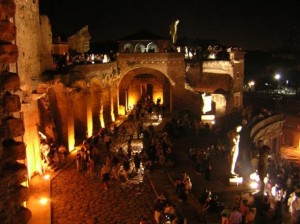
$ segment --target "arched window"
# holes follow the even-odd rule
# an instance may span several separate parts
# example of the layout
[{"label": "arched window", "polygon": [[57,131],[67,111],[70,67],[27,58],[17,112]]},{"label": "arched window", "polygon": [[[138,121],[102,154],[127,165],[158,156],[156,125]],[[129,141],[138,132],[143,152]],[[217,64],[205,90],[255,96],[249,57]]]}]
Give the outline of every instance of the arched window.
[{"label": "arched window", "polygon": [[158,52],[158,48],[156,44],[152,42],[150,42],[147,46],[147,52],[150,53]]},{"label": "arched window", "polygon": [[126,43],[124,46],[124,50],[123,48],[124,52],[125,53],[132,53],[133,51],[133,47],[131,43]]},{"label": "arched window", "polygon": [[146,49],[144,45],[139,43],[135,46],[135,48],[134,52],[137,53],[144,53]]}]

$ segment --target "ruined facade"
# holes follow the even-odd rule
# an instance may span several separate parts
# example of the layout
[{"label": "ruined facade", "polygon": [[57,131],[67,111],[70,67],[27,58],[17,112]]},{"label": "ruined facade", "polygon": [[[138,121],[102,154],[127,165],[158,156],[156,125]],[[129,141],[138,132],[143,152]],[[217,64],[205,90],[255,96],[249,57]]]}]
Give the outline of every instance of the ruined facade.
[{"label": "ruined facade", "polygon": [[[70,73],[55,78],[39,85],[37,93],[48,96],[39,100],[40,122],[40,129],[46,136],[59,144],[65,144],[71,151],[74,147],[75,140],[97,133],[99,129],[109,126],[118,116],[127,114],[140,100],[146,97],[155,102],[159,100],[166,110],[176,114],[184,110],[189,111],[194,118],[201,119],[202,114],[220,117],[230,113],[234,110],[238,111],[242,108],[243,100],[244,56],[244,52],[236,49],[229,51],[229,60],[189,61],[185,60],[184,54],[170,51],[170,41],[155,36],[143,37],[131,36],[118,41],[119,46],[115,61],[103,64],[82,64],[73,66]],[[204,113],[204,102],[206,98],[210,99],[208,109]],[[138,33],[142,36],[146,33]],[[72,113],[64,113],[68,110]]]},{"label": "ruined facade", "polygon": [[69,37],[68,38],[68,44],[71,50],[72,50],[78,53],[85,53],[89,51],[90,47],[90,45],[89,45],[91,37],[88,30],[88,26],[85,26],[75,34]]}]

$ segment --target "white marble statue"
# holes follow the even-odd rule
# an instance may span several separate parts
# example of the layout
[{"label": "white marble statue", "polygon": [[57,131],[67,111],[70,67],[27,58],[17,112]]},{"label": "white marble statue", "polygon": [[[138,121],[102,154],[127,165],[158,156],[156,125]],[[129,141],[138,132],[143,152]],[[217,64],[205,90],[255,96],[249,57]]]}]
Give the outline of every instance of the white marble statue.
[{"label": "white marble statue", "polygon": [[179,22],[178,18],[176,21],[171,23],[170,28],[170,34],[172,39],[172,43],[174,46],[177,40],[177,26]]},{"label": "white marble statue", "polygon": [[231,164],[230,169],[231,175],[237,176],[235,175],[237,175],[235,171],[237,159],[239,154],[239,148],[240,136],[240,132],[242,129],[242,125],[241,127],[240,125],[236,127],[234,131],[232,131],[230,135],[231,145]]}]

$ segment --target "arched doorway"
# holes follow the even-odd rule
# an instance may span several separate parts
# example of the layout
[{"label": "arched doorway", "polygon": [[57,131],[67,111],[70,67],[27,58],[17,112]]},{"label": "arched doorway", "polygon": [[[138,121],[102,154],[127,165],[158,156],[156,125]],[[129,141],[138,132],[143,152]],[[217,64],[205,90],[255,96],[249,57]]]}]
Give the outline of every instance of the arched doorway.
[{"label": "arched doorway", "polygon": [[125,112],[132,109],[140,101],[146,99],[151,101],[155,103],[160,102],[160,105],[164,106],[165,109],[170,110],[171,108],[171,87],[169,79],[161,72],[154,69],[146,68],[138,68],[130,71],[125,74],[121,80],[119,84],[119,106],[120,114],[123,114],[122,110],[125,110]]}]

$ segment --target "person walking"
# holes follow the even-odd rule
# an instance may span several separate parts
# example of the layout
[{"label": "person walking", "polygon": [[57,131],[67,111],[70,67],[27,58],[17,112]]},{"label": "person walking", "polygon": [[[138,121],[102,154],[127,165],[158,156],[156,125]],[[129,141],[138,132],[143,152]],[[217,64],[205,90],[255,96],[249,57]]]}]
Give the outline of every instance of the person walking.
[{"label": "person walking", "polygon": [[137,152],[134,157],[135,172],[138,173],[139,169],[140,169],[140,165],[141,161],[139,156]]},{"label": "person walking", "polygon": [[64,163],[65,161],[65,156],[67,152],[67,150],[65,146],[64,145],[60,145],[58,149],[59,155],[60,155],[60,159],[61,163]]},{"label": "person walking", "polygon": [[129,179],[128,177],[130,168],[130,163],[128,158],[126,156],[123,162],[123,167],[124,171],[125,175],[124,173],[126,181],[130,180]]},{"label": "person walking", "polygon": [[233,210],[234,211],[231,211],[229,219],[230,220],[230,224],[241,224],[242,222],[242,215],[239,211],[239,210],[238,206],[235,206]]},{"label": "person walking", "polygon": [[101,169],[101,174],[103,185],[105,190],[108,190],[108,186],[110,178],[110,168],[105,165],[103,165],[103,167]]},{"label": "person walking", "polygon": [[89,158],[88,165],[88,172],[91,178],[92,179],[94,175],[94,167],[95,169],[94,160],[91,158]]}]

